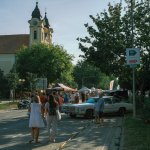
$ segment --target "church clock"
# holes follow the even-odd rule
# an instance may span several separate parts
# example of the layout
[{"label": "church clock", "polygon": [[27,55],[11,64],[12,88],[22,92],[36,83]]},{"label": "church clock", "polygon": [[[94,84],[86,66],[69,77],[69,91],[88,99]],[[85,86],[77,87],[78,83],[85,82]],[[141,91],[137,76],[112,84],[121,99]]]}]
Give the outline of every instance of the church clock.
[{"label": "church clock", "polygon": [[33,24],[35,27],[37,25],[37,21],[34,21]]}]

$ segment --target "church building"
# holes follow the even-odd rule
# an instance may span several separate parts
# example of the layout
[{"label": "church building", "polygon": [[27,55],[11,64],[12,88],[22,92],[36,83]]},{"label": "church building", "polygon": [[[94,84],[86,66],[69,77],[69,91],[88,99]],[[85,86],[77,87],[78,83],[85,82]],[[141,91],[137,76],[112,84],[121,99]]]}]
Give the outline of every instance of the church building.
[{"label": "church building", "polygon": [[43,19],[42,20],[42,16],[38,7],[38,2],[36,2],[36,6],[32,13],[32,17],[31,20],[28,21],[30,30],[30,34],[9,35],[0,35],[0,70],[4,72],[4,75],[8,74],[12,68],[15,61],[15,55],[18,50],[24,45],[25,46],[30,46],[34,43],[39,44],[41,43],[50,44],[52,43],[52,36],[53,30],[50,26],[47,16],[47,14],[45,11],[45,15]]}]

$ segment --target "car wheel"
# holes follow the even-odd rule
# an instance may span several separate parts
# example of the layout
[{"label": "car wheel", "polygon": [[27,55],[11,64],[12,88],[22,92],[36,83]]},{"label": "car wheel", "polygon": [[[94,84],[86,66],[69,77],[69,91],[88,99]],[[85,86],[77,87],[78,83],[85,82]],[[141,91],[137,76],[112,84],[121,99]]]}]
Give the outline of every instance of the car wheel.
[{"label": "car wheel", "polygon": [[85,118],[92,118],[93,116],[93,110],[87,110],[85,116]]},{"label": "car wheel", "polygon": [[124,116],[125,112],[125,108],[120,108],[118,113],[119,113],[120,116]]},{"label": "car wheel", "polygon": [[77,116],[74,114],[70,114],[70,117],[75,118]]},{"label": "car wheel", "polygon": [[18,109],[21,109],[22,107],[22,105],[18,105]]}]

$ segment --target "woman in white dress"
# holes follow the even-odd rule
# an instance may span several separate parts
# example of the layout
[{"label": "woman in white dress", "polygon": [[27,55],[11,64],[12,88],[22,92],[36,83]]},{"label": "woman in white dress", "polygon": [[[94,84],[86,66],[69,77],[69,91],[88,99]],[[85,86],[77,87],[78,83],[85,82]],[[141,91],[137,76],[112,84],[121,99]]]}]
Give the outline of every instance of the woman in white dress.
[{"label": "woman in white dress", "polygon": [[[51,139],[51,133],[53,137],[53,142],[55,142],[55,137],[57,133],[57,115],[55,111],[57,110],[58,104],[58,103],[55,99],[53,95],[49,95],[48,97],[48,101],[45,106],[45,119],[47,122],[47,128],[49,136],[49,142]],[[55,113],[51,113],[51,110],[54,110]]]},{"label": "woman in white dress", "polygon": [[34,142],[39,143],[38,139],[39,137],[39,129],[40,127],[44,127],[44,124],[43,119],[41,114],[45,113],[43,111],[43,107],[41,103],[40,105],[40,100],[39,96],[35,96],[33,100],[33,104],[32,102],[31,104],[28,111],[30,112],[30,114],[29,127],[31,127],[31,133],[32,139],[28,142],[30,143],[34,141],[34,135],[36,135],[35,139],[36,141]]}]

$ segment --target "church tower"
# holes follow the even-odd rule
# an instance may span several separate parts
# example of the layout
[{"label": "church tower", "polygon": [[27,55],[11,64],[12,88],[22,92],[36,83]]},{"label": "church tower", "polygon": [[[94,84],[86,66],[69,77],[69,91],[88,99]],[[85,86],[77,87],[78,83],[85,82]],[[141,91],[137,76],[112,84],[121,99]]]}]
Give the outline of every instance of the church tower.
[{"label": "church tower", "polygon": [[54,29],[50,28],[50,25],[45,12],[45,16],[43,20],[42,17],[42,16],[38,7],[38,2],[36,2],[36,6],[33,12],[32,11],[32,16],[31,20],[28,21],[28,22],[30,25],[30,46],[34,43],[38,44],[42,43],[51,44],[52,42],[52,36],[53,30]]}]

